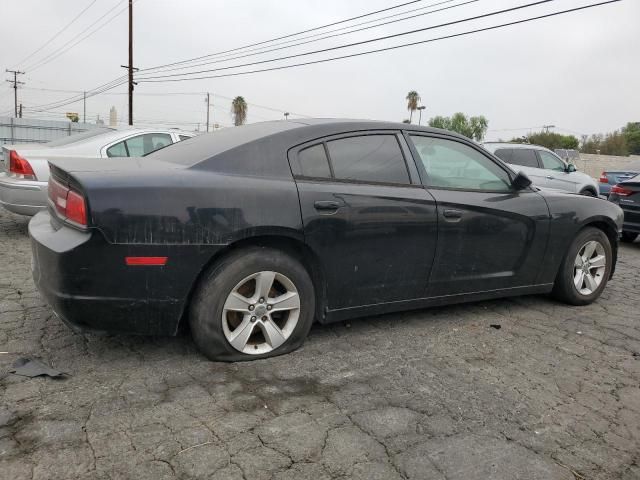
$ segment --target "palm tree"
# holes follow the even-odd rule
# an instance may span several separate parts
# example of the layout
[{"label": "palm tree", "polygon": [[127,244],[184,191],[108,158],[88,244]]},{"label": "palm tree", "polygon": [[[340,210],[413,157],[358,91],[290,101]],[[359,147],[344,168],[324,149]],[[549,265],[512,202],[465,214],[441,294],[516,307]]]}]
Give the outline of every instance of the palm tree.
[{"label": "palm tree", "polygon": [[416,110],[421,99],[417,91],[409,91],[406,97],[407,103],[407,108],[410,112],[410,116],[409,123],[413,122],[412,121],[412,116],[414,111]]},{"label": "palm tree", "polygon": [[231,112],[234,118],[234,125],[239,126],[244,124],[246,120],[248,110],[248,106],[245,100],[242,96],[238,96],[232,100],[232,105]]}]

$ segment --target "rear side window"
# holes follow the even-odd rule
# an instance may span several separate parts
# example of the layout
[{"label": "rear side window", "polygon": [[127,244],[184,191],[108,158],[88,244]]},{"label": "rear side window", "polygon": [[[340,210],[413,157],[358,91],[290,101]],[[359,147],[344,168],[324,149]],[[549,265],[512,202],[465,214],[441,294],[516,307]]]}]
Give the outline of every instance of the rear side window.
[{"label": "rear side window", "polygon": [[536,155],[534,150],[528,149],[513,149],[512,152],[511,163],[515,165],[519,165],[528,167],[539,168],[539,166]]},{"label": "rear side window", "polygon": [[156,133],[151,133],[130,138],[125,141],[130,157],[140,157],[171,144],[172,140],[170,134]]},{"label": "rear side window", "polygon": [[193,137],[190,136],[184,135],[179,135],[179,141],[183,141],[186,140]]},{"label": "rear side window", "polygon": [[301,150],[298,154],[298,158],[302,175],[309,177],[322,177],[327,178],[332,176],[323,143]]},{"label": "rear side window", "polygon": [[108,148],[106,153],[108,157],[127,157],[128,153],[125,146],[125,142],[123,141],[122,141]]},{"label": "rear side window", "polygon": [[327,142],[328,151],[335,178],[340,179],[373,182],[396,183],[408,184],[410,181],[403,155],[395,135],[385,134],[370,135],[350,137]]}]

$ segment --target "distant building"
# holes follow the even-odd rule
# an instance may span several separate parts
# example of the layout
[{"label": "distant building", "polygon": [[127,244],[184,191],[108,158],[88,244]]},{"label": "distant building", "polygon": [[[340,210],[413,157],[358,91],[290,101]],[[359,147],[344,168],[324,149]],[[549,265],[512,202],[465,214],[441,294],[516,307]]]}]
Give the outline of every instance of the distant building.
[{"label": "distant building", "polygon": [[112,106],[109,113],[109,126],[112,127],[117,127],[118,122],[117,117],[117,111],[115,107],[116,106]]}]

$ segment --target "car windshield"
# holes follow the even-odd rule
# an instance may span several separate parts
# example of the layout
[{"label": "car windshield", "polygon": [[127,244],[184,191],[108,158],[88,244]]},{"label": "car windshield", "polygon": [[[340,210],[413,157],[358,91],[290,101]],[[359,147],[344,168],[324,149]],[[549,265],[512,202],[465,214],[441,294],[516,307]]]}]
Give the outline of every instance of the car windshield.
[{"label": "car windshield", "polygon": [[46,143],[47,147],[55,147],[62,146],[82,141],[86,139],[90,138],[110,132],[114,131],[114,129],[102,127],[103,128],[93,128],[83,132],[63,137]]}]

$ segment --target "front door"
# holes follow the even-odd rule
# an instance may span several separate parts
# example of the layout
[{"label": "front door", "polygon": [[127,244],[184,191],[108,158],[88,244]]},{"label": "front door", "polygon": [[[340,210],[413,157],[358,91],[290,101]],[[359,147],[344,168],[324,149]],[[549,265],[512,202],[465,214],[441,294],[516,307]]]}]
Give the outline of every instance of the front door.
[{"label": "front door", "polygon": [[436,248],[436,208],[434,199],[419,182],[417,175],[410,176],[407,161],[412,162],[404,138],[395,132],[360,133],[326,138],[290,151],[290,158],[299,193],[305,240],[320,260],[327,287],[328,309],[335,310],[420,298],[425,291]]},{"label": "front door", "polygon": [[548,187],[571,192],[575,192],[577,189],[577,182],[573,180],[571,173],[566,171],[566,164],[559,158],[549,152],[541,150],[536,150],[545,172],[545,175],[548,181]]},{"label": "front door", "polygon": [[419,157],[426,185],[438,204],[438,239],[435,259],[426,296],[434,297],[534,285],[545,250],[549,227],[549,213],[545,200],[532,189],[517,191],[512,188],[510,173],[473,144],[451,138],[416,134],[410,134],[415,153]]}]

